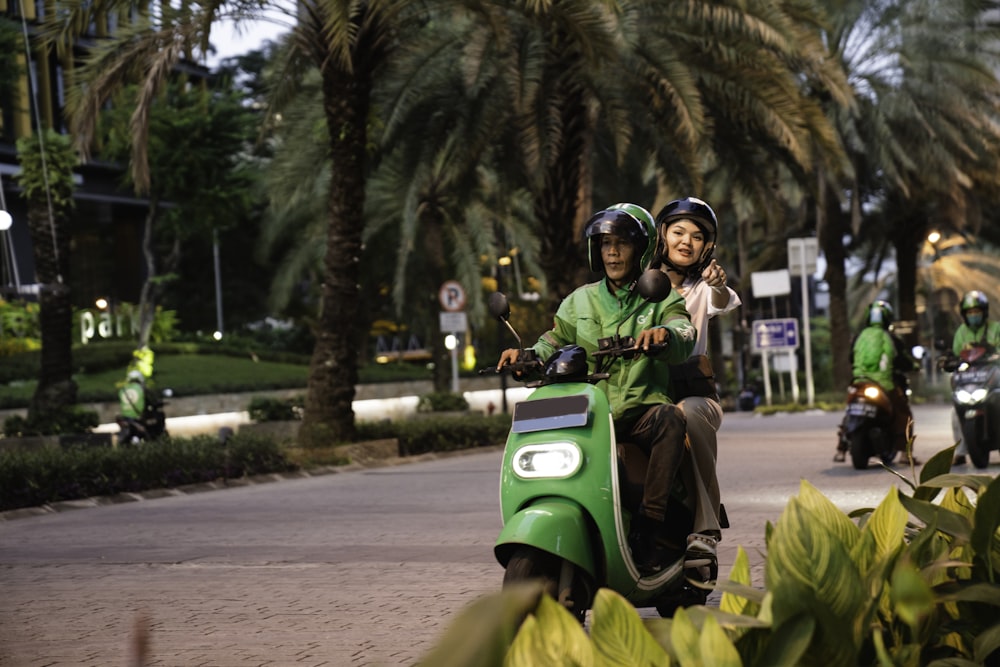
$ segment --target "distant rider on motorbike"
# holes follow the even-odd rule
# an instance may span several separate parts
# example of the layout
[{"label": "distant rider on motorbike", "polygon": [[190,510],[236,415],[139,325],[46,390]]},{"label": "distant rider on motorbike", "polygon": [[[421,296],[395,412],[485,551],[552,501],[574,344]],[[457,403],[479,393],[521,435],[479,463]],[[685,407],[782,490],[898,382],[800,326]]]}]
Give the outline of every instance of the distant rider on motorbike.
[{"label": "distant rider on motorbike", "polygon": [[[956,330],[952,342],[952,351],[956,357],[973,344],[981,343],[1000,348],[1000,322],[989,320],[989,299],[983,292],[978,290],[971,290],[964,295],[960,303],[960,311],[963,322]],[[967,450],[962,434],[961,425],[956,412],[952,413],[953,438],[957,444],[953,465],[965,465]]]},{"label": "distant rider on motorbike", "polygon": [[[563,300],[556,313],[553,328],[542,335],[533,347],[539,359],[546,359],[566,345],[580,345],[587,351],[590,367],[599,339],[620,335],[635,337],[636,349],[649,350],[651,345],[667,344],[665,349],[655,354],[640,354],[632,359],[618,359],[609,369],[610,378],[600,384],[611,404],[618,439],[635,443],[649,455],[642,503],[628,536],[636,566],[645,575],[662,570],[670,551],[663,541],[668,497],[685,452],[685,417],[667,396],[670,384],[669,365],[684,361],[693,350],[697,334],[681,295],[673,291],[665,301],[645,305],[636,288],[637,279],[653,258],[655,242],[655,225],[650,212],[635,204],[622,204],[596,213],[586,224],[585,233],[590,269],[604,275],[602,280],[579,287]],[[509,349],[501,353],[498,368],[518,360],[519,350]]]},{"label": "distant rider on motorbike", "polygon": [[[917,365],[914,359],[906,353],[901,340],[890,332],[894,317],[892,308],[886,301],[878,300],[869,305],[866,317],[866,326],[856,337],[852,347],[851,359],[854,379],[867,379],[880,385],[888,396],[892,406],[893,422],[893,437],[897,451],[905,452],[907,445],[907,427],[913,419],[906,390],[905,373],[916,369]],[[842,462],[846,459],[847,444],[844,438],[840,436],[834,461]],[[914,465],[921,464],[915,455],[911,457]]]}]

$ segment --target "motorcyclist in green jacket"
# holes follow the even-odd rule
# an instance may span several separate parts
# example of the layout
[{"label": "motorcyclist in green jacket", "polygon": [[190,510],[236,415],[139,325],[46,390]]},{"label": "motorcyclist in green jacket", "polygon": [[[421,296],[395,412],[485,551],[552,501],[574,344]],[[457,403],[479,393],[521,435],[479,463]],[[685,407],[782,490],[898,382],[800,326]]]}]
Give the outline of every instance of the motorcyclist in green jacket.
[{"label": "motorcyclist in green jacket", "polygon": [[[989,320],[989,299],[983,292],[978,290],[971,290],[964,295],[960,303],[960,312],[963,322],[956,330],[952,342],[952,351],[956,357],[973,344],[984,343],[1000,349],[1000,322]],[[961,430],[961,424],[957,414],[953,410],[952,419],[953,436],[957,444],[953,465],[965,465],[967,450]]]},{"label": "motorcyclist in green jacket", "polygon": [[960,311],[963,322],[954,333],[952,349],[956,357],[969,346],[975,343],[984,343],[1000,348],[1000,322],[989,320],[989,298],[980,290],[971,290],[964,295],[960,304]]},{"label": "motorcyclist in green jacket", "polygon": [[[865,379],[878,383],[887,394],[892,406],[893,420],[893,433],[896,449],[905,453],[907,446],[907,429],[912,419],[904,373],[917,369],[917,363],[905,350],[900,340],[890,332],[894,316],[891,305],[881,299],[869,305],[866,318],[866,326],[856,337],[852,346],[851,359],[854,380]],[[846,459],[847,444],[843,436],[842,426],[834,461],[842,462]],[[920,461],[912,455],[913,464],[919,465]]]},{"label": "motorcyclist in green jacket", "polygon": [[[637,279],[653,258],[656,234],[653,218],[644,208],[631,204],[621,204],[596,213],[584,227],[591,270],[605,274],[601,280],[576,289],[563,300],[556,313],[553,328],[542,335],[533,347],[539,359],[547,359],[566,345],[580,345],[587,351],[589,368],[593,370],[593,352],[598,349],[598,339],[619,335],[635,337],[637,349],[648,350],[650,345],[666,343],[666,349],[654,354],[640,354],[632,359],[618,359],[608,370],[610,377],[599,385],[609,397],[618,438],[636,443],[650,455],[642,504],[630,531],[629,540],[637,566],[644,575],[662,569],[668,550],[658,538],[663,534],[669,494],[685,452],[685,417],[669,398],[669,365],[685,361],[693,349],[697,335],[682,297],[674,291],[661,303],[646,303],[636,290]],[[498,367],[517,361],[520,351],[510,348],[502,353]]]}]

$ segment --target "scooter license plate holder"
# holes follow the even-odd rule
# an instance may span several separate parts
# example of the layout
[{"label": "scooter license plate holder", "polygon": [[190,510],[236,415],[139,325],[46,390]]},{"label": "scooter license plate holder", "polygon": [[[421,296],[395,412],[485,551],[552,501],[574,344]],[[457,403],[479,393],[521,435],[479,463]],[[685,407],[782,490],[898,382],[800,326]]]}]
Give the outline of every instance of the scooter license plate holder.
[{"label": "scooter license plate holder", "polygon": [[877,413],[877,407],[871,403],[856,402],[849,405],[847,409],[847,414],[852,416],[869,417],[875,417]]},{"label": "scooter license plate holder", "polygon": [[589,398],[584,395],[567,396],[547,398],[518,402],[514,407],[512,423],[512,433],[524,433],[565,428],[587,426],[589,414]]},{"label": "scooter license plate holder", "polygon": [[953,377],[953,382],[958,385],[967,384],[981,385],[985,384],[989,381],[991,370],[987,368],[975,368],[969,370],[956,372]]}]

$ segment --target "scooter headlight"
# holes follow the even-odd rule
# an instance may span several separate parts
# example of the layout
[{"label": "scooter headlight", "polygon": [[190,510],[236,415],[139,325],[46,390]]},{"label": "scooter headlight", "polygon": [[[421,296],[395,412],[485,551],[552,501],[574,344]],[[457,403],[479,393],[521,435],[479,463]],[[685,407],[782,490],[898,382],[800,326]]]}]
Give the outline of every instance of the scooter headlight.
[{"label": "scooter headlight", "polygon": [[873,386],[869,386],[864,389],[864,395],[868,398],[873,400],[879,397],[880,393],[880,388]]},{"label": "scooter headlight", "polygon": [[582,462],[582,454],[578,446],[571,442],[554,442],[556,443],[534,444],[525,446],[516,451],[512,461],[515,474],[523,478],[563,478],[570,477],[578,471]]},{"label": "scooter headlight", "polygon": [[955,398],[958,403],[963,404],[972,404],[979,403],[985,400],[989,390],[985,388],[977,388],[971,392],[960,389],[955,392]]}]

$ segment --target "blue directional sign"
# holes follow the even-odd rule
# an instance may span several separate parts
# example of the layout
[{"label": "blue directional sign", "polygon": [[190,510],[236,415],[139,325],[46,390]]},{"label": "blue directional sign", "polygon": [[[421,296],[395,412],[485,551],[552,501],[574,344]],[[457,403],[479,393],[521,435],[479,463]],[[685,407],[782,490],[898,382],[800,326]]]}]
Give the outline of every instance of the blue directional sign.
[{"label": "blue directional sign", "polygon": [[753,348],[758,351],[783,351],[798,348],[798,321],[793,318],[781,318],[779,319],[769,319],[753,321],[751,326],[753,334]]}]

